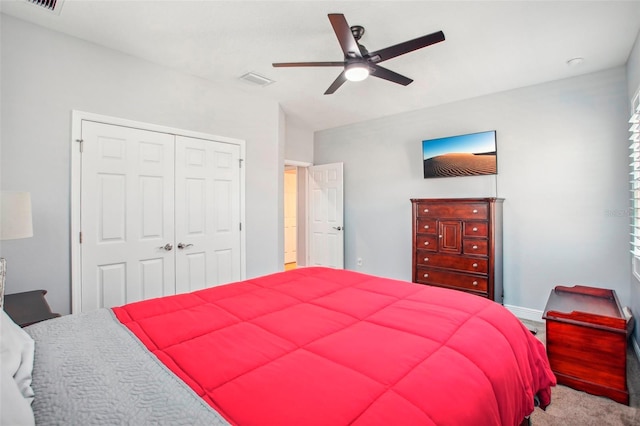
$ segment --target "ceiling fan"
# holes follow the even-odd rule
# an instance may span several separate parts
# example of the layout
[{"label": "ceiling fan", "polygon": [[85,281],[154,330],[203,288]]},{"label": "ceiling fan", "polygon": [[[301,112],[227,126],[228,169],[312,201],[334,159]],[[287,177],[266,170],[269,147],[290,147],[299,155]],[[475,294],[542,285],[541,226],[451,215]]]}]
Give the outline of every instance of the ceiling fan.
[{"label": "ceiling fan", "polygon": [[444,32],[440,31],[372,52],[368,51],[359,41],[365,31],[362,26],[349,26],[343,14],[328,14],[329,19],[344,53],[344,61],[326,62],[301,62],[273,63],[273,67],[328,67],[339,66],[344,68],[340,74],[324,94],[332,94],[343,84],[347,81],[362,81],[370,75],[406,86],[414,80],[382,67],[379,63],[407,53],[445,40]]}]

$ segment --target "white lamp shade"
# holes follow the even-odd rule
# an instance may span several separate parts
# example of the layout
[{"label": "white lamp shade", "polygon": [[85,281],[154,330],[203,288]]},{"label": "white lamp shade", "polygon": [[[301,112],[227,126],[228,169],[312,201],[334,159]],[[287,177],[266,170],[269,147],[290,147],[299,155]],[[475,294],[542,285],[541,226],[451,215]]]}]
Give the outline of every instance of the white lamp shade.
[{"label": "white lamp shade", "polygon": [[33,235],[30,192],[18,192],[2,191],[0,194],[0,240],[6,240],[26,238],[34,236]]}]

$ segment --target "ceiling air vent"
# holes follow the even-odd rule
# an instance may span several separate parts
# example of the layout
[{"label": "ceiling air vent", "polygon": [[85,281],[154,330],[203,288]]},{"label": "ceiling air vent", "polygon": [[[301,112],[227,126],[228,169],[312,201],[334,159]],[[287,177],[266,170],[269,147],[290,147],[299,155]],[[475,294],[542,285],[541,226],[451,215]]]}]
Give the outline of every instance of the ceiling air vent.
[{"label": "ceiling air vent", "polygon": [[56,14],[60,14],[61,7],[64,0],[24,0],[29,3]]},{"label": "ceiling air vent", "polygon": [[253,72],[248,72],[240,77],[240,79],[258,86],[266,86],[275,82],[272,80],[266,77],[260,75]]}]

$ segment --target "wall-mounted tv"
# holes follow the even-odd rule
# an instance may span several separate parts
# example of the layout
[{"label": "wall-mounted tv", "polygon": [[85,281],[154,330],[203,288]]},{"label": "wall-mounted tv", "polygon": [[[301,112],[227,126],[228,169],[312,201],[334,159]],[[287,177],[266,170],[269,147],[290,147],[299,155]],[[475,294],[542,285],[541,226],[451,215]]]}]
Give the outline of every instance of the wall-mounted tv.
[{"label": "wall-mounted tv", "polygon": [[497,155],[496,130],[427,140],[422,141],[424,178],[469,176],[497,174]]}]

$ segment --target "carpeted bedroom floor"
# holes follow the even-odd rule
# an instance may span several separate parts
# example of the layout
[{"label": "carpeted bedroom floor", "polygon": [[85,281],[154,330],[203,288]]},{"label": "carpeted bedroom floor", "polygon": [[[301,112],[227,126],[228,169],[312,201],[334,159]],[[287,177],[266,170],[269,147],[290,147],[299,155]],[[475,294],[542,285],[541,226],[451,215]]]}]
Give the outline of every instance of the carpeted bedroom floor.
[{"label": "carpeted bedroom floor", "polygon": [[[630,395],[630,406],[617,403],[607,398],[599,397],[564,386],[558,385],[552,389],[552,402],[545,412],[537,407],[531,417],[531,425],[536,426],[570,426],[574,425],[587,426],[617,425],[630,426],[640,425],[640,363],[630,343],[627,355],[627,378]],[[538,332],[536,336],[544,343],[546,343],[545,324],[526,320],[521,320],[530,330],[535,328]]]}]

